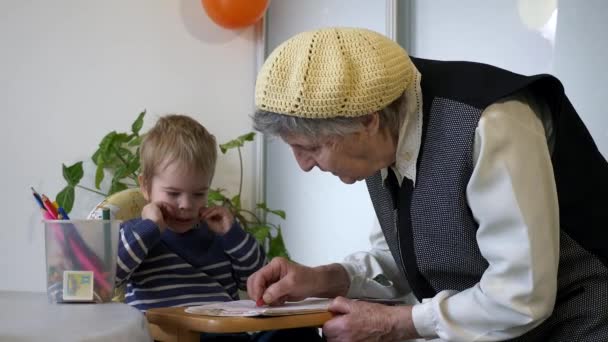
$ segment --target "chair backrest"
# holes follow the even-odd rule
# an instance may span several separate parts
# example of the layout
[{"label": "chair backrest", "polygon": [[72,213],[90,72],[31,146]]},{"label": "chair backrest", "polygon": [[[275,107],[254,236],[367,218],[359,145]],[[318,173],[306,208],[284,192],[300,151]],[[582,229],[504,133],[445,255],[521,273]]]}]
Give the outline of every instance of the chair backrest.
[{"label": "chair backrest", "polygon": [[[102,219],[102,210],[106,208],[110,209],[110,218],[113,219],[126,221],[141,216],[141,212],[143,208],[147,203],[141,192],[138,188],[131,188],[116,193],[109,196],[98,204],[95,207],[88,215],[88,219]],[[115,288],[112,301],[117,302],[124,302],[125,298],[126,287],[124,284]]]},{"label": "chair backrest", "polygon": [[141,212],[143,208],[147,203],[141,192],[138,188],[130,188],[111,195],[102,201],[89,213],[88,218],[91,219],[101,219],[102,215],[102,210],[106,208],[110,209],[111,219],[123,220],[123,221],[132,219],[141,216]]}]

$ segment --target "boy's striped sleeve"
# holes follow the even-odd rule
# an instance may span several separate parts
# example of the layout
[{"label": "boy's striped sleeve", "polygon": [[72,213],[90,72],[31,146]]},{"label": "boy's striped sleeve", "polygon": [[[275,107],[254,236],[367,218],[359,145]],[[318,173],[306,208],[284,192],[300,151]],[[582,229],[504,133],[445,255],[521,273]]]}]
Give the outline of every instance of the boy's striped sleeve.
[{"label": "boy's striped sleeve", "polygon": [[235,282],[242,291],[246,288],[247,278],[262,267],[266,262],[266,256],[262,247],[252,235],[244,231],[242,227],[235,221],[235,222],[229,231],[221,237],[221,240],[225,251],[231,260],[233,266]]},{"label": "boy's striped sleeve", "polygon": [[160,241],[160,231],[155,223],[150,220],[142,220],[135,223],[126,222],[121,226],[118,246],[118,250],[116,274],[116,284],[119,285],[125,282],[143,261],[146,257],[150,249]]}]

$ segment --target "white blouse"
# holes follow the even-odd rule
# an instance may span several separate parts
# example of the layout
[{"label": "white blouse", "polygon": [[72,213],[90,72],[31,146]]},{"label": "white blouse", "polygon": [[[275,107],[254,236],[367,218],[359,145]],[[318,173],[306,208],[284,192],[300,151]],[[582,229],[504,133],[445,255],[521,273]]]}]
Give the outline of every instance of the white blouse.
[{"label": "white blouse", "polygon": [[[426,338],[437,338],[450,341],[496,341],[513,338],[523,334],[543,322],[552,312],[557,290],[557,276],[559,257],[559,215],[557,195],[550,155],[553,143],[553,133],[549,110],[544,103],[538,103],[529,93],[521,92],[491,105],[484,110],[477,126],[474,142],[474,169],[466,190],[468,204],[479,227],[476,236],[481,253],[489,265],[477,285],[463,291],[443,291],[414,305],[412,314],[417,333]],[[349,255],[342,263],[351,279],[348,297],[396,298],[411,292],[392,256],[377,222],[370,237],[372,250]],[[422,122],[420,87],[420,73],[416,85],[407,94],[403,110],[408,113],[400,131],[395,163],[392,167],[400,181],[405,177],[416,181],[416,162],[421,142]],[[385,168],[381,175],[387,176]]]}]

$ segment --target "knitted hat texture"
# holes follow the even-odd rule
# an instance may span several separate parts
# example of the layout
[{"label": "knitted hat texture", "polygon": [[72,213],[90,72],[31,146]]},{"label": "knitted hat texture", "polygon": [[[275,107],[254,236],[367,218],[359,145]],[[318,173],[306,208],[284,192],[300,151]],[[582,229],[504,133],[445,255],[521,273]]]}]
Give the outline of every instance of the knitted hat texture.
[{"label": "knitted hat texture", "polygon": [[353,28],[327,28],[297,34],[277,47],[266,60],[258,74],[255,90],[256,109],[293,116],[310,118],[353,117],[372,113],[384,108],[400,96],[412,81],[414,74],[414,67],[406,51],[393,41],[376,32],[365,29]]}]

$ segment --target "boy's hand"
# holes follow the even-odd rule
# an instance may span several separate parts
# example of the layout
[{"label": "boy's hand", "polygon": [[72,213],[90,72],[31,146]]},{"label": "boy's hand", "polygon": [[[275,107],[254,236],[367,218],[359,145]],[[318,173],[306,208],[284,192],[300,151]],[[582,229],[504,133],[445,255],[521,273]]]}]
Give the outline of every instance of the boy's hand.
[{"label": "boy's hand", "polygon": [[152,202],[145,205],[142,210],[142,219],[148,219],[154,222],[158,227],[161,233],[167,228],[166,218],[171,217],[172,210],[171,207],[166,204],[161,202],[157,203]]},{"label": "boy's hand", "polygon": [[234,218],[231,212],[227,208],[218,206],[208,208],[206,207],[200,209],[199,214],[200,219],[206,222],[210,229],[215,233],[219,235],[224,235],[229,231],[231,227],[234,222]]}]

